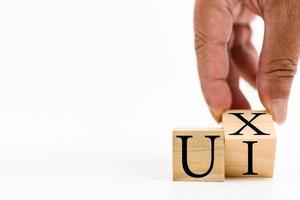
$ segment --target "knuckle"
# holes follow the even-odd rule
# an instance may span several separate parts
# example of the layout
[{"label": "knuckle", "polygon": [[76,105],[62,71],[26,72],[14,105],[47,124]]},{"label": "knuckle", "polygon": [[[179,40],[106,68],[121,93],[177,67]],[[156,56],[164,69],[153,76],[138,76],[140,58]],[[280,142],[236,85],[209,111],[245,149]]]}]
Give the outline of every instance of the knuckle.
[{"label": "knuckle", "polygon": [[207,45],[207,39],[205,35],[205,34],[202,33],[198,31],[196,32],[195,33],[195,47],[194,45],[196,53],[201,53],[203,48],[205,45],[206,43]]},{"label": "knuckle", "polygon": [[217,37],[212,36],[212,34],[208,34],[207,32],[202,30],[203,31],[198,30],[200,31],[195,31],[194,38],[194,47],[197,55],[201,55],[205,54],[206,51],[211,48],[215,48],[220,47],[225,49],[228,48],[228,41]]},{"label": "knuckle", "polygon": [[273,60],[268,63],[269,66],[271,66],[270,69],[265,72],[269,76],[273,79],[277,80],[288,79],[293,79],[296,73],[297,69],[297,62],[293,61],[293,59],[282,58],[284,59],[279,59]]}]

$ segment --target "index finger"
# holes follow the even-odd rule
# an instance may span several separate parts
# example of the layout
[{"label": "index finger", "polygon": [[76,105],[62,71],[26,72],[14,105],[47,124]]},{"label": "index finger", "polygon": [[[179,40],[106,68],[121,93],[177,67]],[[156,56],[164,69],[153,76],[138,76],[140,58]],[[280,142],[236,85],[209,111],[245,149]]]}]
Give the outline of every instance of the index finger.
[{"label": "index finger", "polygon": [[196,0],[195,6],[194,17],[195,47],[198,65],[199,76],[203,93],[206,101],[212,113],[217,121],[221,121],[222,112],[230,108],[232,101],[232,96],[229,85],[226,80],[229,73],[229,60],[227,48],[232,33],[234,10],[239,4],[240,0]]}]

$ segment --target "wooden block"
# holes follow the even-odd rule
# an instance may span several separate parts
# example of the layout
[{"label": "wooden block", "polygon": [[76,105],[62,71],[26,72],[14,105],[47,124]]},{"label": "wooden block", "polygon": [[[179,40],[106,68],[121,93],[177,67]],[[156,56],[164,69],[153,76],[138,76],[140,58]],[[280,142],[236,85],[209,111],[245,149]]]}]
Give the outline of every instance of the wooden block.
[{"label": "wooden block", "polygon": [[223,113],[223,123],[225,138],[225,173],[226,177],[272,177],[274,165],[276,144],[276,138],[273,121],[271,115],[263,111],[239,110],[231,110]]},{"label": "wooden block", "polygon": [[225,176],[224,167],[224,133],[222,129],[205,129],[193,130],[181,129],[177,129],[173,131],[173,181],[224,181]]}]

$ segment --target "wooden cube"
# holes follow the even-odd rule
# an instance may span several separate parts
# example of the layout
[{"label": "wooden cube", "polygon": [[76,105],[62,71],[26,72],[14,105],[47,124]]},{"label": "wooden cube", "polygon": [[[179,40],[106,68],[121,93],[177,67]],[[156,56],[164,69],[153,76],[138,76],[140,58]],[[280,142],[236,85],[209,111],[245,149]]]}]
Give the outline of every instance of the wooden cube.
[{"label": "wooden cube", "polygon": [[225,138],[225,177],[272,177],[274,165],[276,144],[276,138],[272,116],[264,111],[240,110],[231,110],[223,113],[223,123]]},{"label": "wooden cube", "polygon": [[177,129],[173,131],[173,181],[224,181],[225,176],[224,167],[224,133],[222,129],[201,129],[197,130],[185,129]]}]

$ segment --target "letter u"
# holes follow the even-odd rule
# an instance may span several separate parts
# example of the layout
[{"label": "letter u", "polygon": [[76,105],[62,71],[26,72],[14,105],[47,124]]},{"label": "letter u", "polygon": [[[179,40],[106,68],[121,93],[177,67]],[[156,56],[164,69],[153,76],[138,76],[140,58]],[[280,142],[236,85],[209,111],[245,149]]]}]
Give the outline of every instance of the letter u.
[{"label": "letter u", "polygon": [[210,135],[212,136],[205,136],[205,138],[209,138],[211,142],[211,160],[209,168],[205,173],[201,174],[196,174],[191,171],[188,165],[187,145],[187,142],[189,138],[192,138],[192,136],[176,136],[176,137],[181,139],[182,141],[182,165],[184,170],[186,174],[194,178],[202,178],[208,175],[209,175],[213,168],[214,164],[214,153],[215,139],[220,137],[221,136],[216,136]]}]

